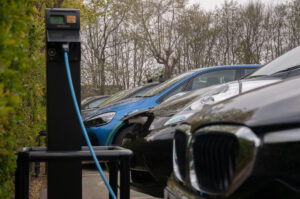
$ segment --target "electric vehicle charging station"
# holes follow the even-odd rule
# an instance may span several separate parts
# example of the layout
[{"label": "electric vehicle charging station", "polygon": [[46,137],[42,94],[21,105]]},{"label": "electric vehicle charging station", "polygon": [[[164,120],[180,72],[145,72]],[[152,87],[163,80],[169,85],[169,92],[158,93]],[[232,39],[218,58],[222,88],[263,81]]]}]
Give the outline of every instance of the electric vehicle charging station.
[{"label": "electric vehicle charging station", "polygon": [[[80,101],[80,61],[81,57],[80,20],[80,11],[76,9],[50,9],[46,8],[46,56],[47,60],[46,64],[47,86],[47,148],[43,147],[24,147],[18,154],[15,187],[15,199],[29,199],[29,162],[48,162],[48,167],[47,171],[48,181],[47,190],[48,199],[63,199],[67,198],[82,199],[82,172],[81,161],[93,159],[110,193],[110,198],[117,198],[118,168],[118,163],[120,163],[120,199],[126,199],[130,197],[129,186],[129,161],[132,151],[117,146],[99,147],[92,147],[89,140],[80,115],[79,103]],[[105,178],[99,163],[98,159],[108,162],[109,168],[109,185]],[[82,147],[82,132],[89,147]]]},{"label": "electric vehicle charging station", "polygon": [[[77,118],[69,89],[65,67],[63,44],[69,45],[69,59],[74,89],[78,100],[80,103],[80,58],[81,52],[80,45],[81,41],[80,34],[80,14],[79,10],[71,9],[46,9],[46,53],[47,100],[47,130],[48,134],[47,141],[47,146],[49,151],[56,151],[81,150],[82,138],[80,126]],[[78,159],[73,161],[48,162],[48,198],[72,198],[77,199],[81,198],[82,192],[82,187],[81,180],[82,176],[81,163]],[[71,182],[72,186],[65,186]],[[71,190],[65,190],[69,188]]]}]

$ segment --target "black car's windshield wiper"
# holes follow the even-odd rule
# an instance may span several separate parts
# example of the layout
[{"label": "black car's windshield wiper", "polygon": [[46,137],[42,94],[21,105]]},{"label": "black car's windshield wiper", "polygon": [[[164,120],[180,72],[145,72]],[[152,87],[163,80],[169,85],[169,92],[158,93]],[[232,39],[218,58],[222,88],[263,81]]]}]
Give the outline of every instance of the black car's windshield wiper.
[{"label": "black car's windshield wiper", "polygon": [[293,71],[291,70],[299,69],[300,67],[300,65],[297,65],[283,70],[278,71],[272,74],[273,75],[284,72]]}]

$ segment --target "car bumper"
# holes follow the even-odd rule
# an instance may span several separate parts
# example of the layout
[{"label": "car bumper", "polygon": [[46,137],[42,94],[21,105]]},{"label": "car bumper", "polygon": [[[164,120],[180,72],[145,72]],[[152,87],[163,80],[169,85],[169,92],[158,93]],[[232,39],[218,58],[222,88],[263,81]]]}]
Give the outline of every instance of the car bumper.
[{"label": "car bumper", "polygon": [[109,145],[113,144],[113,140],[116,133],[123,125],[123,122],[115,121],[113,121],[109,123],[108,124],[96,127],[93,127],[87,128],[87,131],[89,135],[89,137],[96,137],[97,142],[99,146],[102,146]]},{"label": "car bumper", "polygon": [[136,140],[131,142],[131,144],[125,147],[134,151],[133,164],[131,165],[131,169],[142,168],[147,171],[158,181],[166,181],[172,171],[172,145],[175,128],[173,127],[168,127],[158,130],[152,131],[144,138],[140,138]]},{"label": "car bumper", "polygon": [[171,175],[168,181],[167,186],[164,190],[164,198],[167,199],[180,199],[184,198],[195,199],[205,199],[199,193],[193,192],[183,186],[182,184],[175,180],[174,176],[172,175]]},{"label": "car bumper", "polygon": [[153,131],[145,137],[143,138],[140,137],[134,140],[128,141],[124,147],[130,149],[134,151],[134,155],[131,160],[131,184],[132,188],[141,192],[146,193],[158,197],[163,197],[163,190],[166,185],[167,180],[172,171],[172,143],[173,137],[175,130],[174,128],[164,128],[157,131]]}]

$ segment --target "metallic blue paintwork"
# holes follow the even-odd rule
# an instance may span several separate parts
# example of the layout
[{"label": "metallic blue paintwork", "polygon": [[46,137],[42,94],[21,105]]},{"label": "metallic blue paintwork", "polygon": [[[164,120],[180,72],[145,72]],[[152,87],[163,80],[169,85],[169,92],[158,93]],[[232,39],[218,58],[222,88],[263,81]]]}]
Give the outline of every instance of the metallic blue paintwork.
[{"label": "metallic blue paintwork", "polygon": [[[115,136],[118,131],[122,126],[120,119],[125,116],[133,113],[136,111],[143,109],[150,109],[158,105],[159,105],[156,101],[167,93],[174,88],[183,83],[187,80],[201,73],[212,71],[218,69],[243,68],[259,68],[259,65],[237,65],[233,66],[222,66],[206,68],[196,69],[194,73],[183,79],[174,84],[162,92],[155,96],[150,97],[134,98],[125,99],[118,102],[109,106],[97,109],[85,114],[83,119],[86,120],[101,114],[108,112],[116,112],[114,118],[108,123],[104,125],[95,127],[91,127],[87,129],[89,134],[95,134],[98,140],[99,145],[105,145],[107,141],[109,146],[111,145]],[[114,129],[117,125],[121,125],[118,128]],[[109,137],[112,132],[111,138]]]}]

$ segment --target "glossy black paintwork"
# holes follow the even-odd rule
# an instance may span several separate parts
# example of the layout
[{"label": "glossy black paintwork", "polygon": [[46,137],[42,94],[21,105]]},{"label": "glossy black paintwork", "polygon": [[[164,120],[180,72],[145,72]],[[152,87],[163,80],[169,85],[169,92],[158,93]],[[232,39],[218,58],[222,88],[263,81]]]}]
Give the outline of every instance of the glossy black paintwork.
[{"label": "glossy black paintwork", "polygon": [[[255,134],[259,137],[262,143],[258,150],[255,161],[255,165],[251,174],[243,184],[239,185],[234,193],[219,195],[218,198],[294,198],[300,198],[300,160],[299,156],[300,146],[300,89],[298,88],[300,84],[300,77],[295,77],[267,87],[257,89],[211,106],[199,112],[192,117],[188,119],[185,123],[191,126],[192,133],[201,128],[212,125],[228,124],[245,125],[252,129]],[[169,179],[168,186],[169,191],[178,196],[184,195],[189,198],[216,198],[214,195],[201,194],[193,189],[189,184],[181,184],[174,176]],[[270,143],[264,139],[268,134],[275,133],[281,133],[282,138]],[[287,139],[288,141],[283,140],[287,134],[293,130],[293,137]]]},{"label": "glossy black paintwork", "polygon": [[[246,90],[255,85],[256,87],[267,84],[272,84],[281,80],[280,79],[271,77],[265,77],[261,78],[248,79],[231,82],[223,85],[219,85],[197,90],[186,94],[169,102],[163,103],[159,106],[151,110],[144,110],[133,114],[129,117],[123,118],[124,122],[128,122],[132,119],[135,119],[141,117],[148,117],[148,123],[136,125],[136,131],[132,134],[136,134],[138,139],[142,140],[143,144],[135,144],[136,140],[131,140],[128,142],[130,146],[125,146],[134,151],[134,154],[142,153],[144,158],[143,159],[137,158],[132,166],[132,170],[136,167],[141,167],[149,171],[154,178],[162,184],[161,180],[164,179],[164,184],[172,171],[172,157],[170,152],[172,149],[172,140],[176,129],[180,123],[176,123],[171,125],[164,125],[172,116],[185,108],[190,103],[204,96],[222,93],[226,93],[231,85],[236,85],[237,94],[242,92],[242,87]],[[148,165],[149,161],[145,161],[145,159],[158,160]],[[146,149],[148,153],[143,153]],[[160,144],[164,142],[169,144]],[[191,111],[196,113],[198,111]]]},{"label": "glossy black paintwork", "polygon": [[257,89],[255,91],[243,94],[219,103],[210,107],[208,107],[188,118],[185,123],[189,123],[191,126],[191,132],[203,124],[207,124],[211,122],[231,122],[242,123],[250,127],[257,128],[268,128],[268,126],[273,126],[296,125],[300,125],[300,110],[299,106],[300,100],[300,89],[298,88],[300,84],[300,79],[296,77],[282,82],[275,85]]},{"label": "glossy black paintwork", "polygon": [[[142,125],[138,125],[135,134],[142,140],[143,144],[134,145],[135,140],[131,140],[132,144],[127,147],[134,151],[135,156],[142,153],[143,158],[137,158],[131,168],[135,169],[136,167],[145,169],[150,173],[155,180],[156,183],[165,184],[168,177],[172,171],[172,140],[176,129],[180,123],[165,126],[164,124],[175,114],[184,109],[186,105],[202,97],[202,96],[211,95],[218,93],[226,92],[231,84],[237,84],[238,93],[242,93],[242,86],[244,89],[249,85],[259,85],[272,84],[280,81],[280,79],[271,77],[265,77],[259,78],[241,80],[230,83],[197,90],[186,94],[169,102],[164,103],[157,107],[151,110],[145,110],[134,114],[130,117],[124,118],[125,122],[133,118],[138,118],[142,116],[145,116],[149,118],[147,123]],[[145,161],[149,159],[153,161]],[[162,185],[161,190],[164,189]],[[199,111],[193,111],[196,113]]]},{"label": "glossy black paintwork", "polygon": [[[210,88],[203,89],[186,94],[179,98],[168,101],[153,109],[154,110],[145,111],[136,115],[123,118],[125,122],[132,125],[129,121],[133,118],[138,118],[139,116],[148,117],[147,123],[139,123],[140,129],[135,132],[136,136],[139,136],[139,132],[143,132],[146,137],[142,136],[144,144],[138,147],[133,145],[131,149],[134,151],[143,151],[143,148],[150,146],[156,146],[152,148],[152,153],[147,153],[147,157],[144,158],[150,159],[162,154],[167,154],[163,151],[171,151],[163,149],[167,146],[156,145],[154,143],[158,143],[163,140],[172,139],[174,134],[175,128],[181,123],[191,123],[193,130],[200,126],[205,124],[208,122],[218,121],[220,117],[225,119],[220,122],[233,122],[224,118],[230,118],[238,122],[242,123],[248,119],[250,115],[254,114],[255,110],[251,109],[242,110],[233,108],[221,114],[216,109],[216,115],[213,109],[210,109],[205,101],[198,110],[190,109],[188,107],[198,100],[203,100],[203,98],[208,97],[214,104],[249,91],[258,87],[266,87],[277,82],[279,82],[283,79],[293,76],[292,74],[298,74],[297,72],[288,70],[268,76],[261,76],[253,78],[215,86]],[[166,122],[172,117],[184,113],[188,113],[192,115],[191,117],[180,122],[170,125],[166,125]],[[260,113],[261,117],[257,118],[254,116],[247,126],[254,122],[258,123],[260,122],[263,124],[259,128],[267,124],[262,113]],[[141,166],[148,170],[154,176],[158,176],[147,166],[147,162],[143,161],[136,161],[134,166]],[[270,92],[265,95],[272,95],[266,97],[262,94],[260,97],[263,99],[273,99],[279,92]],[[155,163],[157,168],[163,162],[168,161],[172,158],[167,158],[166,160],[162,160],[152,163],[152,168]],[[261,99],[254,99],[258,101],[251,101],[251,104],[257,104]],[[275,104],[267,110],[277,109],[276,104]],[[169,169],[164,169],[165,171],[169,171],[173,168],[169,167]],[[162,174],[166,176],[170,174],[167,172]],[[173,144],[168,144],[170,150]],[[204,117],[203,114],[208,115],[208,117]],[[269,118],[267,119],[280,119],[278,118]],[[167,157],[171,157],[170,152]],[[162,165],[171,165],[171,163]],[[252,87],[254,83],[256,86]],[[262,111],[266,114],[265,110]],[[278,103],[283,103],[279,101]]]}]

